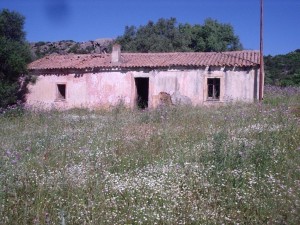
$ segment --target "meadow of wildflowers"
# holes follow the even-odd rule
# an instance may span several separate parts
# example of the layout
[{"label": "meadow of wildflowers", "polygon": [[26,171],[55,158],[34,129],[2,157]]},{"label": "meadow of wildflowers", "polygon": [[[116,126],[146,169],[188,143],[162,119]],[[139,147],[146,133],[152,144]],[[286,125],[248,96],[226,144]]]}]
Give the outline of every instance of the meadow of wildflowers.
[{"label": "meadow of wildflowers", "polygon": [[0,119],[0,224],[190,224],[300,224],[300,88],[279,88],[266,86],[265,91],[265,99],[263,104],[235,103],[220,107],[178,107],[144,111],[130,111],[120,106],[108,111],[75,109],[61,112],[55,110],[47,111],[12,109],[2,112]]}]

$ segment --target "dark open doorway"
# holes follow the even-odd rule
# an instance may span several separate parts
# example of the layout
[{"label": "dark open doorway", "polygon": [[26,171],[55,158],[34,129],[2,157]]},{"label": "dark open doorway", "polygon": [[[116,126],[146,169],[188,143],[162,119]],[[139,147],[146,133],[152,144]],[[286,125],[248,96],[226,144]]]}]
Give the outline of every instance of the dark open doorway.
[{"label": "dark open doorway", "polygon": [[137,93],[136,103],[138,107],[139,108],[143,109],[148,107],[149,88],[149,78],[135,78],[135,81]]}]

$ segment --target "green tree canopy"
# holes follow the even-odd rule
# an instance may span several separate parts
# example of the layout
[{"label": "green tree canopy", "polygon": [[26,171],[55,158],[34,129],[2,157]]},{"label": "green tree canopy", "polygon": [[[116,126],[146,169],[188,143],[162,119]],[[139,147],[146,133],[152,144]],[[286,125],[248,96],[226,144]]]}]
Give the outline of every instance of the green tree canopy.
[{"label": "green tree canopy", "polygon": [[293,52],[291,52],[285,55],[268,56],[264,57],[265,66],[266,82],[268,84],[284,86],[288,86],[293,85],[300,86],[300,49],[298,49]]},{"label": "green tree canopy", "polygon": [[134,26],[126,26],[125,29],[124,34],[116,39],[117,43],[121,44],[124,51],[133,52],[163,52],[186,51],[196,51],[194,52],[203,51],[207,52],[214,51],[225,51],[238,50],[242,49],[242,45],[239,40],[238,36],[234,34],[234,28],[229,24],[224,24],[212,19],[206,19],[203,25],[178,24],[175,18],[165,19],[161,18],[155,24],[152,20],[145,25],[138,28]]},{"label": "green tree canopy", "polygon": [[17,12],[12,12],[6,9],[0,11],[0,107],[5,107],[11,104],[14,104],[19,97],[20,99],[22,94],[19,77],[27,73],[26,68],[31,59],[29,47],[25,40],[25,33],[23,29],[25,18]]}]

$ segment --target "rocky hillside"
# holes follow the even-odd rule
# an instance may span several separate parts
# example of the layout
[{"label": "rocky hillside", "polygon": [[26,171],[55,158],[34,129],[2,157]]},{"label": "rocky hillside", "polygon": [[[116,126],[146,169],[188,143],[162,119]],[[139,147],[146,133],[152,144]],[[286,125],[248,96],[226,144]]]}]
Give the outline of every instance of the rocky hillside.
[{"label": "rocky hillside", "polygon": [[64,54],[72,53],[79,54],[97,53],[101,53],[110,52],[113,40],[114,39],[96,39],[98,40],[83,42],[76,42],[71,40],[67,40],[55,42],[40,42],[30,43],[31,52],[32,52],[34,60],[42,57],[53,53]]}]

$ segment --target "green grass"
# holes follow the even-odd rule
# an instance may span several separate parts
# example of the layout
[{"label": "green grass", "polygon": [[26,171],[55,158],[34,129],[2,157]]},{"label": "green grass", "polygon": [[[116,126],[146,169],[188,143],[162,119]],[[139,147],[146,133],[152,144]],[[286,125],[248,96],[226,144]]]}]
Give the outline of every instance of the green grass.
[{"label": "green grass", "polygon": [[300,131],[298,110],[300,102],[300,90],[296,91],[291,94],[266,90],[265,104],[252,104],[236,103],[221,107],[181,107],[147,111],[130,111],[119,107],[108,111],[91,111],[76,109],[62,112],[53,110],[47,112],[23,110],[12,110],[0,115],[0,224],[300,224]]}]

